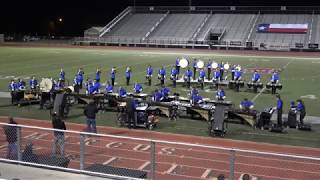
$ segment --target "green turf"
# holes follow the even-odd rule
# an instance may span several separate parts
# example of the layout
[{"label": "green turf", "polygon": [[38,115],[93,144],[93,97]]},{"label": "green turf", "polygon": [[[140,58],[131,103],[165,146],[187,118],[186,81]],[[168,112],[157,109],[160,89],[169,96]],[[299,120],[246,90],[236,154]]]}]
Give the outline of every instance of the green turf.
[{"label": "green turf", "polygon": [[[145,84],[145,69],[148,64],[152,64],[156,73],[161,65],[167,66],[167,73],[169,73],[176,57],[180,57],[184,54],[168,53],[146,53],[142,51],[135,51],[96,49],[30,48],[0,47],[0,91],[7,91],[7,87],[11,76],[19,77],[36,76],[37,78],[44,77],[52,77],[57,78],[61,67],[65,70],[67,79],[71,82],[79,67],[83,67],[85,74],[85,78],[89,77],[93,78],[97,67],[102,68],[102,83],[110,78],[110,71],[113,66],[117,67],[117,86],[124,86],[129,90],[133,89],[133,85],[129,87],[125,86],[125,82],[124,73],[126,66],[130,65],[133,70],[132,84],[137,81]],[[254,67],[282,69],[281,74],[281,82],[283,86],[281,93],[284,103],[284,107],[288,107],[290,101],[295,100],[306,95],[313,95],[317,98],[320,98],[320,74],[318,70],[320,69],[320,58],[288,58],[266,57],[257,57],[228,55],[214,54],[214,50],[212,54],[195,55],[185,54],[185,56],[201,58],[206,62],[210,57],[218,62],[222,61],[241,65],[245,68],[256,68]],[[281,138],[275,138],[268,133],[265,135],[254,135],[255,131],[247,127],[239,125],[231,125],[233,131],[228,132],[228,137],[235,139],[244,139],[257,141],[303,145],[305,141],[308,146],[319,147],[319,142],[317,142],[307,133],[299,132],[295,130],[286,135],[281,135]],[[207,136],[207,125],[205,122],[190,120],[185,120],[174,123],[163,120],[158,131],[171,132]],[[48,118],[48,112],[44,111],[38,111],[36,106],[18,108],[7,107],[8,100],[0,99],[0,115],[15,115],[19,116],[45,119]],[[260,111],[269,106],[274,106],[276,99],[269,93],[261,93],[256,100],[256,109]],[[244,91],[245,87],[239,94],[231,90],[226,89],[227,98],[237,105],[245,97],[250,99],[254,98],[257,94]],[[320,104],[319,99],[304,99],[307,109],[307,115],[320,116]],[[98,124],[112,126],[116,125],[114,120],[115,114],[111,113],[99,114],[99,120]],[[80,109],[73,109],[71,116],[68,120],[75,122],[84,122],[84,118]],[[153,80],[154,85],[150,87],[144,85],[144,92],[148,93],[160,86],[155,74]],[[213,97],[214,91],[208,88],[204,91],[199,92],[206,97]],[[183,95],[188,94],[186,89],[179,86],[173,92],[179,92]],[[266,82],[270,75],[264,75],[262,81]],[[251,74],[245,74],[245,79],[250,79]],[[171,85],[170,81],[165,82]],[[319,137],[318,133],[315,137]]]}]

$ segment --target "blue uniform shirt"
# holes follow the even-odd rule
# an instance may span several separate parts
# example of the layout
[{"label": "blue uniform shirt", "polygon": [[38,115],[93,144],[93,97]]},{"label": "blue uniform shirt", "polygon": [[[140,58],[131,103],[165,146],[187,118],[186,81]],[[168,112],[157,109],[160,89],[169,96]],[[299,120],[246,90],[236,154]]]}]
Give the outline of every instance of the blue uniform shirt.
[{"label": "blue uniform shirt", "polygon": [[160,92],[158,91],[154,93],[153,96],[154,101],[159,102],[162,100],[163,96],[164,95]]},{"label": "blue uniform shirt", "polygon": [[219,79],[221,75],[220,73],[221,72],[217,70],[215,71],[214,72],[214,77],[215,79]]},{"label": "blue uniform shirt", "polygon": [[171,70],[171,74],[172,76],[176,76],[178,73],[178,72],[176,68],[172,68]]},{"label": "blue uniform shirt", "polygon": [[304,105],[302,104],[304,103],[298,102],[297,105],[297,110],[300,111],[304,111],[305,109]]},{"label": "blue uniform shirt", "polygon": [[278,110],[282,110],[283,106],[283,101],[280,99],[278,99],[277,102],[277,108]]},{"label": "blue uniform shirt", "polygon": [[130,71],[126,70],[125,74],[126,78],[130,78],[131,76],[131,71],[129,70]]},{"label": "blue uniform shirt", "polygon": [[199,91],[195,88],[194,87],[191,91],[191,96],[193,96],[199,94]]},{"label": "blue uniform shirt", "polygon": [[193,63],[193,68],[197,68],[197,62],[195,60]]},{"label": "blue uniform shirt", "polygon": [[111,73],[111,78],[114,79],[115,79],[116,75],[116,71],[114,70],[112,70]]},{"label": "blue uniform shirt", "polygon": [[65,72],[63,71],[61,71],[59,75],[60,75],[60,78],[61,80],[65,80]]},{"label": "blue uniform shirt", "polygon": [[102,72],[98,71],[96,73],[96,80],[100,80],[100,73]]},{"label": "blue uniform shirt", "polygon": [[159,69],[158,74],[162,76],[165,76],[166,74],[166,70],[164,68],[160,68],[162,69]]},{"label": "blue uniform shirt", "polygon": [[207,68],[211,69],[212,67],[212,62],[208,62],[207,67]]},{"label": "blue uniform shirt", "polygon": [[180,66],[180,60],[181,59],[177,58],[175,64],[177,65],[175,66]]},{"label": "blue uniform shirt", "polygon": [[218,90],[216,96],[217,94],[218,98],[223,98],[225,96],[225,92],[222,90]]},{"label": "blue uniform shirt", "polygon": [[106,92],[108,93],[112,93],[113,91],[113,86],[110,84],[109,83],[106,87]]},{"label": "blue uniform shirt", "polygon": [[193,94],[192,99],[193,103],[196,104],[200,103],[203,99],[202,96],[201,96],[198,94],[194,95]]},{"label": "blue uniform shirt", "polygon": [[78,71],[78,74],[77,74],[80,81],[82,82],[84,78],[84,72],[82,71]]},{"label": "blue uniform shirt", "polygon": [[126,93],[127,94],[125,89],[122,87],[119,89],[119,96],[122,97],[126,97]]},{"label": "blue uniform shirt", "polygon": [[36,79],[31,79],[29,82],[30,87],[31,89],[35,89],[37,85],[38,84]]},{"label": "blue uniform shirt", "polygon": [[16,91],[17,89],[18,88],[16,83],[14,82],[15,83],[10,83],[8,88],[9,88],[10,91]]},{"label": "blue uniform shirt", "polygon": [[136,83],[134,87],[135,93],[141,93],[143,89],[141,84],[137,83]]},{"label": "blue uniform shirt", "polygon": [[153,74],[153,68],[151,67],[147,67],[146,73],[149,77],[150,76]]},{"label": "blue uniform shirt", "polygon": [[280,80],[279,75],[276,73],[274,73],[271,78],[271,81],[275,82],[276,81]]},{"label": "blue uniform shirt", "polygon": [[206,75],[205,71],[202,69],[199,74],[200,78],[204,78]]},{"label": "blue uniform shirt", "polygon": [[170,89],[166,87],[165,87],[160,90],[163,96],[166,97],[169,95],[170,91]]},{"label": "blue uniform shirt", "polygon": [[93,93],[99,93],[100,91],[100,83],[98,82],[94,83],[93,84]]},{"label": "blue uniform shirt", "polygon": [[256,81],[260,80],[261,77],[260,74],[255,72],[256,73],[253,73],[252,77],[252,81]]},{"label": "blue uniform shirt", "polygon": [[185,74],[187,77],[192,77],[193,73],[192,70],[188,69]]},{"label": "blue uniform shirt", "polygon": [[242,72],[238,70],[236,70],[234,75],[235,77],[235,79],[239,79],[242,75]]},{"label": "blue uniform shirt", "polygon": [[242,107],[248,109],[246,108],[251,108],[249,107],[254,105],[255,104],[251,101],[249,100],[245,100],[240,103]]}]

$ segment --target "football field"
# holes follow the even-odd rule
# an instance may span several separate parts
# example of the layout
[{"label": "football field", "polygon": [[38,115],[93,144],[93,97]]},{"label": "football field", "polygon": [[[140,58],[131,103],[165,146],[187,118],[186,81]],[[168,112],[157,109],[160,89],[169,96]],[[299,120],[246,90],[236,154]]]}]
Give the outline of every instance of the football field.
[{"label": "football field", "polygon": [[[251,79],[251,71],[256,68],[275,69],[280,71],[280,80],[283,87],[280,93],[284,102],[284,113],[287,113],[290,101],[301,98],[305,103],[307,112],[307,116],[320,116],[320,103],[319,99],[320,95],[320,58],[316,57],[286,56],[274,56],[270,53],[266,56],[241,53],[242,55],[230,54],[226,51],[222,53],[218,51],[173,50],[149,49],[107,48],[103,49],[87,48],[29,47],[0,47],[0,91],[8,91],[8,87],[9,83],[12,78],[22,78],[28,83],[30,77],[34,76],[39,80],[43,77],[51,77],[58,79],[60,68],[63,68],[66,73],[66,77],[71,85],[74,77],[80,67],[84,68],[85,78],[95,78],[95,72],[98,67],[102,70],[101,81],[103,84],[110,79],[110,72],[112,67],[116,67],[117,71],[115,89],[117,90],[119,86],[124,86],[129,92],[132,91],[134,82],[139,82],[143,84],[143,93],[150,93],[154,90],[160,88],[156,73],[161,66],[165,66],[167,74],[166,85],[171,89],[171,93],[177,92],[186,97],[190,90],[177,84],[177,88],[172,88],[172,83],[169,78],[169,74],[174,64],[177,57],[197,58],[202,60],[206,63],[210,58],[217,62],[227,62],[231,64],[240,64],[245,73],[243,77],[246,83]],[[281,138],[267,131],[258,131],[246,126],[237,124],[228,126],[231,130],[227,133],[227,137],[235,139],[250,140],[261,142],[283,143],[294,145],[305,145],[315,147],[320,147],[318,139],[319,135],[319,126],[314,126],[315,131],[311,133],[307,132],[302,132],[294,129],[290,130],[288,134],[283,134]],[[236,107],[244,97],[254,101],[256,110],[262,111],[267,107],[271,107],[276,105],[276,97],[266,89],[259,93],[255,93],[248,91],[246,86],[238,92],[225,87],[227,100],[231,100]],[[183,119],[184,121],[170,122],[165,119],[161,121],[158,131],[207,136],[208,124],[204,121]],[[0,115],[9,115],[39,119],[50,119],[48,111],[40,111],[36,105],[17,108],[9,105],[10,101],[6,98],[0,98]],[[98,125],[116,126],[116,114],[112,112],[107,112],[98,114],[97,121]],[[78,107],[73,107],[67,120],[71,122],[85,123],[82,110]],[[152,65],[154,72],[152,82],[152,86],[147,86],[147,82],[145,78],[145,70],[148,64]],[[205,97],[214,98],[216,90],[210,86],[206,86],[204,90],[200,90],[200,94]],[[125,85],[125,67],[131,66],[133,74],[130,87]],[[271,76],[271,74],[262,74],[262,81],[265,85]],[[230,78],[231,72],[226,75]],[[183,74],[186,69],[182,69]]]}]

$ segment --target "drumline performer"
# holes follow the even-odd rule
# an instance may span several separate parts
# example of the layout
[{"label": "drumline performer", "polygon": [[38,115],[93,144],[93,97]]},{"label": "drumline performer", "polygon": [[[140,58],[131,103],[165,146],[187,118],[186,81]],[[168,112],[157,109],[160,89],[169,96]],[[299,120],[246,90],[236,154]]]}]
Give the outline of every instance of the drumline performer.
[{"label": "drumline performer", "polygon": [[201,89],[204,89],[205,78],[206,74],[204,69],[201,69],[199,73],[199,78],[198,79],[201,85]]},{"label": "drumline performer", "polygon": [[115,83],[116,73],[116,69],[114,66],[111,70],[111,83],[113,87]]},{"label": "drumline performer", "polygon": [[170,78],[173,82],[173,86],[175,89],[176,85],[176,81],[178,77],[178,71],[174,66],[171,70],[171,73]]},{"label": "drumline performer", "polygon": [[13,80],[11,80],[11,82],[8,87],[9,90],[11,95],[11,104],[12,104],[16,103],[17,99],[16,98],[16,93],[18,89],[17,83]]},{"label": "drumline performer", "polygon": [[192,71],[189,67],[185,73],[184,77],[184,81],[187,83],[187,87],[190,88],[191,83],[191,79],[193,75]]},{"label": "drumline performer", "polygon": [[138,94],[142,93],[143,87],[142,89],[142,85],[136,82],[134,85],[134,92]]},{"label": "drumline performer", "polygon": [[178,57],[175,62],[175,67],[177,71],[177,74],[180,74],[180,60]]},{"label": "drumline performer", "polygon": [[96,94],[100,93],[100,87],[101,85],[99,84],[101,83],[96,80],[94,80],[92,84],[92,91],[91,89],[92,94]]},{"label": "drumline performer", "polygon": [[283,102],[279,94],[277,96],[277,104],[276,108],[277,112],[277,122],[279,127],[282,127],[282,116],[283,106]]},{"label": "drumline performer", "polygon": [[162,94],[163,100],[163,101],[167,101],[168,99],[169,93],[170,95],[170,89],[166,87],[164,87],[160,89],[160,93]]},{"label": "drumline performer", "polygon": [[194,57],[192,65],[193,67],[193,78],[195,81],[196,77],[197,63],[197,59],[195,58]]},{"label": "drumline performer", "polygon": [[211,78],[212,62],[212,60],[209,60],[209,61],[207,65],[207,70],[208,74],[207,79],[210,80]]},{"label": "drumline performer", "polygon": [[300,114],[300,118],[299,121],[300,119],[300,124],[302,125],[305,123],[303,122],[305,115],[306,117],[306,109],[304,104],[302,100],[300,99],[297,100],[297,104],[296,108],[297,110]]},{"label": "drumline performer", "polygon": [[148,85],[151,86],[151,82],[153,73],[153,69],[151,65],[148,65],[147,69],[146,70],[146,78],[148,81]]},{"label": "drumline performer", "polygon": [[80,82],[79,89],[82,89],[83,85],[84,76],[84,72],[82,68],[79,68],[78,73],[77,74]]},{"label": "drumline performer", "polygon": [[100,80],[101,74],[101,70],[98,68],[97,67],[95,79],[98,83]]},{"label": "drumline performer", "polygon": [[79,92],[81,84],[81,78],[79,74],[75,75],[75,76],[73,80],[73,84],[75,93],[79,94]]},{"label": "drumline performer", "polygon": [[123,97],[122,98],[127,96],[127,93],[125,88],[123,87],[119,87],[119,97]]},{"label": "drumline performer", "polygon": [[257,85],[256,83],[260,82],[261,76],[257,71],[258,70],[255,70],[252,76],[252,82],[256,84],[253,85],[254,91],[255,92],[257,92],[257,88],[258,90]]},{"label": "drumline performer", "polygon": [[231,69],[231,80],[234,80],[234,77],[236,69],[236,65],[233,65]]},{"label": "drumline performer", "polygon": [[38,86],[38,82],[33,75],[32,79],[29,80],[29,85],[32,92],[36,92],[37,86]]},{"label": "drumline performer", "polygon": [[113,87],[111,83],[109,82],[111,81],[108,81],[106,87],[106,92],[109,93],[113,93]]},{"label": "drumline performer", "polygon": [[130,83],[130,79],[132,75],[131,68],[129,65],[126,69],[125,73],[126,79],[126,83],[128,87]]},{"label": "drumline performer", "polygon": [[240,82],[242,78],[242,73],[241,69],[236,69],[234,76],[235,85],[236,87],[236,91],[239,92],[240,90]]},{"label": "drumline performer", "polygon": [[226,96],[225,92],[223,88],[219,88],[217,92],[216,93],[216,99],[219,101],[223,101],[226,97]]},{"label": "drumline performer", "polygon": [[166,71],[163,65],[159,70],[158,73],[158,78],[160,81],[160,85],[163,86],[164,86],[165,77],[166,73]]},{"label": "drumline performer", "polygon": [[65,79],[65,73],[63,69],[61,68],[59,75],[59,80],[63,81],[64,83]]},{"label": "drumline performer", "polygon": [[224,71],[224,62],[221,62],[218,66],[220,69],[220,81],[223,81]]},{"label": "drumline performer", "polygon": [[219,68],[215,69],[215,70],[213,74],[213,80],[212,78],[213,82],[213,84],[214,82],[217,90],[218,88],[218,86],[220,81],[221,73]]},{"label": "drumline performer", "polygon": [[274,71],[270,79],[270,82],[272,86],[271,89],[272,87],[272,94],[276,94],[276,84],[278,84],[280,79],[279,75],[278,75],[277,71]]},{"label": "drumline performer", "polygon": [[241,101],[241,102],[239,106],[241,107],[239,108],[245,112],[250,112],[254,107],[254,103],[246,98],[245,97],[243,101]]},{"label": "drumline performer", "polygon": [[152,97],[152,101],[157,102],[161,102],[163,99],[163,94],[157,89],[153,92]]}]

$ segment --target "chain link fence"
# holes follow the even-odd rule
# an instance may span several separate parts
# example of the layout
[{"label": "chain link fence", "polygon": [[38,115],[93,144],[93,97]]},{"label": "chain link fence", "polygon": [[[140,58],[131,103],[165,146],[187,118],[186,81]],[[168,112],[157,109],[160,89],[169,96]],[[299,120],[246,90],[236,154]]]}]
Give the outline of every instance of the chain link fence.
[{"label": "chain link fence", "polygon": [[42,167],[107,177],[118,179],[179,179],[187,180],[202,179],[296,179],[320,179],[320,157],[308,157],[293,155],[272,153],[219,147],[203,145],[135,138],[112,135],[95,134],[73,131],[62,131],[53,129],[11,124],[0,123],[0,160],[6,162],[11,162]]}]

